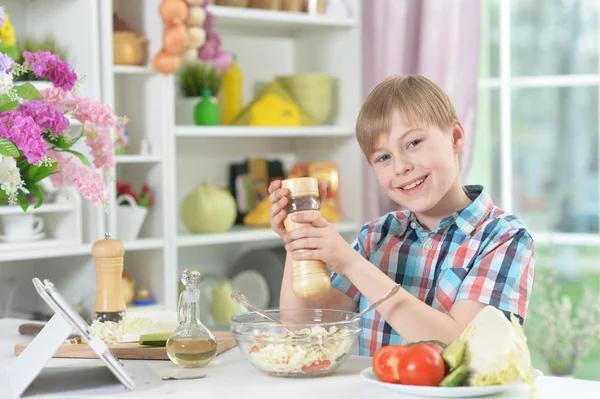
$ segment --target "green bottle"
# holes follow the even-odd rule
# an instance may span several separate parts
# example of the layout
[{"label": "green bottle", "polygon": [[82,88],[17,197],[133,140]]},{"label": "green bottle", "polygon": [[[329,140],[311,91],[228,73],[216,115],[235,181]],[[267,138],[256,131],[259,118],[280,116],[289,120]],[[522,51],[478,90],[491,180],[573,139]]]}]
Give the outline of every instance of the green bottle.
[{"label": "green bottle", "polygon": [[218,125],[220,119],[218,106],[211,101],[212,94],[210,88],[203,88],[203,98],[196,105],[194,109],[194,121],[196,125],[207,126],[211,126]]}]

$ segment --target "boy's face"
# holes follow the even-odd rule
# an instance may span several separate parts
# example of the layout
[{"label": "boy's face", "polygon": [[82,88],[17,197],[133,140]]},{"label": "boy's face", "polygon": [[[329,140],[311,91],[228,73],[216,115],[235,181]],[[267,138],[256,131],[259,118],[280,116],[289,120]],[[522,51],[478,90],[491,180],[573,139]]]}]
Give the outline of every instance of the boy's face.
[{"label": "boy's face", "polygon": [[459,172],[457,154],[462,150],[464,134],[461,124],[457,123],[447,131],[443,131],[436,127],[408,126],[397,113],[392,118],[392,127],[390,133],[381,135],[374,151],[369,160],[374,169],[379,183],[392,200],[414,212],[423,214],[432,211],[449,192],[452,186],[456,183]]}]

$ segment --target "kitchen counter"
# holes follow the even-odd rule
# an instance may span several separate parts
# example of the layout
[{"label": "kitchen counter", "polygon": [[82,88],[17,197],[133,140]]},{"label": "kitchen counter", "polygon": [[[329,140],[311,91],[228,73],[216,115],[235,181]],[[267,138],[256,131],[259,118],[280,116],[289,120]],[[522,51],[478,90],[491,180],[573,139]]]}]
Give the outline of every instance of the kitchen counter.
[{"label": "kitchen counter", "polygon": [[[359,375],[361,370],[371,366],[371,358],[357,356],[353,356],[332,375],[314,379],[285,379],[266,376],[255,369],[247,362],[236,347],[213,360],[203,371],[206,375],[204,379],[173,381],[164,382],[169,393],[150,395],[145,393],[144,398],[178,398],[187,399],[192,397],[217,398],[233,398],[288,399],[323,398],[391,399],[410,398],[363,381]],[[556,377],[540,377],[537,381],[538,392],[535,399],[574,398],[580,399],[591,398],[600,398],[600,382],[596,382]],[[15,344],[26,341],[30,338],[18,334],[18,327],[25,320],[9,319],[0,319],[0,374],[15,358],[13,350]],[[46,367],[75,366],[88,366],[101,364],[99,360],[91,359],[51,359]],[[147,361],[157,374],[163,375],[176,368],[170,361]],[[512,398],[510,399],[528,398],[528,390],[515,389],[492,397],[496,399]],[[112,394],[108,397],[114,398],[121,396]],[[127,393],[124,397],[137,397]],[[126,363],[139,361],[123,361]]]}]

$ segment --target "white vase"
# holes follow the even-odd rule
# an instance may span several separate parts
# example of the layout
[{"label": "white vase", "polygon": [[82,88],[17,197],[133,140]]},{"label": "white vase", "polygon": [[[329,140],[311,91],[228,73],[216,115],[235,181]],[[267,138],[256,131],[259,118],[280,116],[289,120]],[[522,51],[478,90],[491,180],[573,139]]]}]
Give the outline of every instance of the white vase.
[{"label": "white vase", "polygon": [[[117,210],[117,239],[124,241],[129,241],[137,239],[142,226],[148,212],[148,209],[137,205],[135,199],[129,195],[125,194],[118,197],[117,200],[118,205]],[[125,202],[128,204],[120,205],[121,202]]]},{"label": "white vase", "polygon": [[203,97],[177,97],[175,107],[175,117],[177,125],[194,125],[194,109],[196,105]]}]

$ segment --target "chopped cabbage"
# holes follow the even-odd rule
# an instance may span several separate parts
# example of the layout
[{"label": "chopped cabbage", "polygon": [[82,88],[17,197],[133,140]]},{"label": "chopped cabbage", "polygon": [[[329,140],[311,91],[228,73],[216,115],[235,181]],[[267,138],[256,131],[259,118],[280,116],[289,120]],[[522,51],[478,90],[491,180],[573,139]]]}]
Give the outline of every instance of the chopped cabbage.
[{"label": "chopped cabbage", "polygon": [[533,371],[531,363],[531,358],[525,334],[517,319],[511,316],[511,321],[508,320],[503,312],[493,306],[488,306],[481,310],[463,332],[460,338],[467,343],[466,357],[470,372],[469,385],[474,386],[482,386],[512,384],[523,381],[533,385]]},{"label": "chopped cabbage", "polygon": [[141,334],[146,334],[164,332],[172,332],[177,326],[169,323],[156,322],[149,318],[143,317],[126,315],[120,322],[102,322],[98,320],[94,320],[91,325],[90,329],[93,335],[98,337],[107,344],[114,344],[120,342],[134,342],[138,341]]},{"label": "chopped cabbage", "polygon": [[[348,354],[354,342],[355,338],[346,331],[333,327],[328,330],[320,326],[302,329],[293,335],[279,334],[264,334],[256,341],[245,347],[252,361],[262,369],[273,374],[291,375],[309,373],[313,371],[323,371],[333,367],[337,368],[339,362],[343,361]],[[316,365],[318,370],[313,369]]]}]

